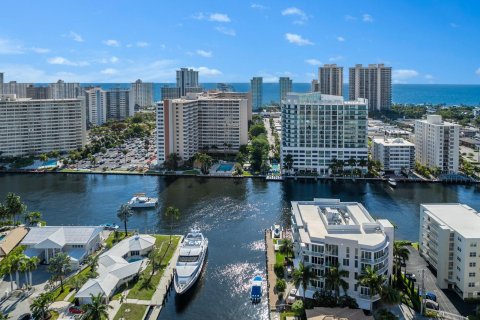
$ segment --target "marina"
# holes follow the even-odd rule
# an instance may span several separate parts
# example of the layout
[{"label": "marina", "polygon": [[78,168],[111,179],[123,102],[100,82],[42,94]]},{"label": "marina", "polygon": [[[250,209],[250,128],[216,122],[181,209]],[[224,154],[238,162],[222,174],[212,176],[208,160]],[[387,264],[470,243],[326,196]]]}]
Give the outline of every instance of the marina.
[{"label": "marina", "polygon": [[[158,207],[135,211],[128,223],[128,229],[150,234],[187,234],[192,226],[197,226],[209,239],[209,251],[205,266],[194,287],[183,295],[175,295],[173,288],[169,291],[164,287],[158,286],[162,293],[153,305],[154,310],[161,309],[159,319],[197,319],[206,314],[215,319],[268,319],[269,309],[267,296],[273,288],[274,284],[264,291],[260,303],[253,305],[250,300],[251,281],[255,274],[272,283],[266,276],[266,263],[265,230],[269,231],[267,236],[271,237],[271,227],[276,224],[288,228],[290,221],[291,201],[318,198],[338,198],[344,201],[359,201],[366,207],[374,218],[387,218],[397,227],[395,231],[397,239],[417,240],[419,227],[419,203],[441,202],[465,203],[476,209],[480,208],[479,189],[473,185],[462,186],[425,183],[399,183],[396,188],[390,188],[387,183],[344,180],[331,181],[297,180],[289,179],[281,183],[255,179],[219,179],[164,177],[151,176],[54,174],[41,176],[30,174],[1,174],[0,197],[11,191],[20,195],[30,210],[40,211],[48,225],[82,225],[84,220],[95,226],[106,222],[120,224],[115,212],[125,201],[125,197],[143,189],[147,195],[158,197]],[[170,230],[170,219],[163,214],[168,206],[178,207],[181,213]],[[272,267],[275,262],[274,249],[272,244]],[[162,307],[163,295],[168,297]],[[73,202],[76,206],[67,206]],[[174,265],[167,270],[173,270]]]}]

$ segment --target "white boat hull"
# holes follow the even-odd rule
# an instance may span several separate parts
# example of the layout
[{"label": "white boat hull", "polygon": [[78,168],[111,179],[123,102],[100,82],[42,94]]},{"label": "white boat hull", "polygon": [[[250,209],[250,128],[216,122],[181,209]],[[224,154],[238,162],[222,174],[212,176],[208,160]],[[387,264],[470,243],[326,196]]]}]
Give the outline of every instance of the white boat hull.
[{"label": "white boat hull", "polygon": [[129,201],[129,206],[132,208],[149,208],[154,207],[158,204],[156,202],[146,203],[130,203]]},{"label": "white boat hull", "polygon": [[174,282],[174,286],[176,293],[180,295],[185,293],[196,283],[202,272],[206,257],[208,249],[208,241],[202,256],[200,265],[198,267],[195,271],[193,276],[187,284],[180,286],[178,282],[177,274],[175,272]]}]

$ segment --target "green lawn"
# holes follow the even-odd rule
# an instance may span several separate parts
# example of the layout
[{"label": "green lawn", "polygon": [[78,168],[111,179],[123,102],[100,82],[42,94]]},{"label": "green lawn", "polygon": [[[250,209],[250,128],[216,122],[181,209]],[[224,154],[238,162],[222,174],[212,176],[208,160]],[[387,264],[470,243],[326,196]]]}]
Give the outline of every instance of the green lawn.
[{"label": "green lawn", "polygon": [[283,265],[285,260],[285,255],[279,252],[276,252],[276,263],[279,263]]},{"label": "green lawn", "polygon": [[[80,276],[85,276],[87,279],[89,275],[92,268],[88,267],[73,277],[67,280],[64,284],[64,289],[62,293],[61,288],[62,287],[60,287],[53,291],[53,296],[56,302],[57,301],[63,301],[68,294],[74,289],[71,284],[73,279]],[[73,301],[75,295],[74,294],[72,299],[72,296],[69,300]]]},{"label": "green lawn", "polygon": [[243,171],[243,176],[248,177],[254,176],[248,171]]},{"label": "green lawn", "polygon": [[152,269],[152,264],[150,263],[140,276],[138,281],[132,286],[127,297],[128,299],[150,300],[154,293],[168,263],[172,257],[178,245],[180,237],[175,235],[172,239],[172,245],[169,246],[169,236],[161,235],[155,235],[157,251],[156,258],[156,264],[161,257],[165,256],[160,266],[160,270],[156,272],[153,276],[151,275]]},{"label": "green lawn", "polygon": [[293,312],[282,312],[280,315],[280,319],[283,320],[285,320],[287,316],[293,316],[293,318],[296,314]]},{"label": "green lawn", "polygon": [[417,242],[413,242],[412,245],[412,247],[416,249],[417,250],[419,250],[419,243]]},{"label": "green lawn", "polygon": [[[125,232],[120,231],[118,232],[117,233],[117,238],[115,238],[115,232],[110,233],[109,237],[106,239],[105,243],[107,248],[111,248],[112,246],[118,242],[119,242],[125,238]],[[129,232],[128,231],[127,236],[129,236],[133,235],[133,232]]]},{"label": "green lawn", "polygon": [[[123,304],[120,308],[116,315],[115,314],[114,320],[117,320],[121,318],[130,319],[142,319],[145,313],[146,313],[147,307],[146,305],[128,304]],[[126,310],[130,310],[127,313]]]}]

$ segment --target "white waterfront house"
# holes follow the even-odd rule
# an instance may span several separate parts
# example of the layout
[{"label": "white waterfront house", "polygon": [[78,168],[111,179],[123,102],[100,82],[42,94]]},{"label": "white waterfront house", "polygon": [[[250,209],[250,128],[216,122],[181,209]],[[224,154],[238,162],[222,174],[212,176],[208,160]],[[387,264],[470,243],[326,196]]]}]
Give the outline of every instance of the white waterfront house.
[{"label": "white waterfront house", "polygon": [[[349,283],[348,295],[355,298],[360,308],[370,310],[372,303],[380,299],[379,295],[375,295],[370,299],[369,288],[358,285],[358,278],[368,265],[387,278],[391,275],[393,260],[394,226],[386,219],[374,220],[362,204],[354,202],[342,202],[338,199],[315,199],[311,201],[292,201],[292,227],[295,257],[294,264],[297,268],[300,262],[310,267],[319,277],[311,281],[305,293],[306,297],[312,298],[315,291],[325,289],[325,281],[323,277],[328,271],[329,267],[337,265],[341,269],[349,272],[349,277],[344,279]],[[303,295],[303,290],[301,286],[299,295]]]},{"label": "white waterfront house", "polygon": [[381,164],[384,171],[391,172],[400,173],[402,169],[410,170],[414,168],[415,164],[415,145],[407,140],[400,138],[375,138],[373,141],[373,160],[380,161]]},{"label": "white waterfront house", "polygon": [[91,302],[91,295],[96,296],[100,294],[108,301],[118,288],[122,285],[135,278],[142,269],[146,266],[145,257],[154,247],[156,239],[153,236],[141,234],[132,236],[121,241],[99,257],[98,262],[98,277],[94,279],[89,279],[79,290],[75,296],[78,300],[80,304],[86,304]]},{"label": "white waterfront house", "polygon": [[466,205],[454,203],[445,203],[441,204],[420,204],[420,228],[419,233],[420,243],[420,252],[430,266],[436,270],[437,285],[442,289],[452,289],[462,298],[480,298],[480,292],[480,214]]},{"label": "white waterfront house", "polygon": [[88,256],[100,248],[102,241],[102,227],[92,226],[47,226],[43,227],[32,227],[20,244],[26,246],[24,253],[29,257],[36,256],[42,261],[48,264],[50,259],[60,252],[66,253],[70,257],[72,269],[78,269],[82,261]]}]

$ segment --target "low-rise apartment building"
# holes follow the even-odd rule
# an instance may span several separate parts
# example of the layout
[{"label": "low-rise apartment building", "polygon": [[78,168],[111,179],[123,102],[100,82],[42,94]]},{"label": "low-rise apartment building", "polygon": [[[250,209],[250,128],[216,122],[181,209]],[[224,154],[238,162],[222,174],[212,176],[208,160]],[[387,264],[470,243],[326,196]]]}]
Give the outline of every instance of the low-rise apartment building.
[{"label": "low-rise apartment building", "polygon": [[325,289],[326,285],[324,276],[332,266],[337,266],[341,269],[348,271],[348,277],[344,279],[349,285],[347,292],[349,296],[355,298],[360,308],[369,310],[373,302],[381,298],[377,295],[370,297],[369,288],[358,285],[358,280],[363,271],[368,266],[387,278],[391,275],[393,260],[394,226],[388,221],[383,219],[374,220],[362,204],[354,202],[342,202],[338,199],[315,199],[311,201],[292,201],[292,227],[295,257],[294,263],[298,266],[300,262],[308,266],[317,274],[318,278],[311,281],[305,293],[305,297],[312,297],[315,291]]},{"label": "low-rise apartment building", "polygon": [[437,284],[441,289],[452,289],[462,298],[480,298],[480,214],[465,204],[446,203],[442,204],[420,204],[420,217],[419,244],[420,252],[430,266],[436,270]]},{"label": "low-rise apartment building", "polygon": [[234,96],[229,96],[228,92],[213,92],[208,93],[190,93],[179,99],[165,100],[157,105],[157,143],[158,162],[161,166],[169,154],[175,153],[180,156],[182,160],[188,160],[198,152],[216,152],[233,153],[238,152],[240,145],[247,144],[248,140],[248,128],[249,106],[248,99]]},{"label": "low-rise apartment building", "polygon": [[84,146],[86,142],[86,127],[84,101],[80,99],[66,99],[54,100],[48,99],[36,100],[24,98],[19,100],[15,95],[0,95],[0,153],[4,156],[13,156],[36,155],[53,151],[70,151]]},{"label": "low-rise apartment building", "polygon": [[400,138],[377,138],[373,140],[373,160],[380,162],[384,171],[399,173],[403,170],[409,170],[414,168],[415,164],[415,145],[407,140]]}]

